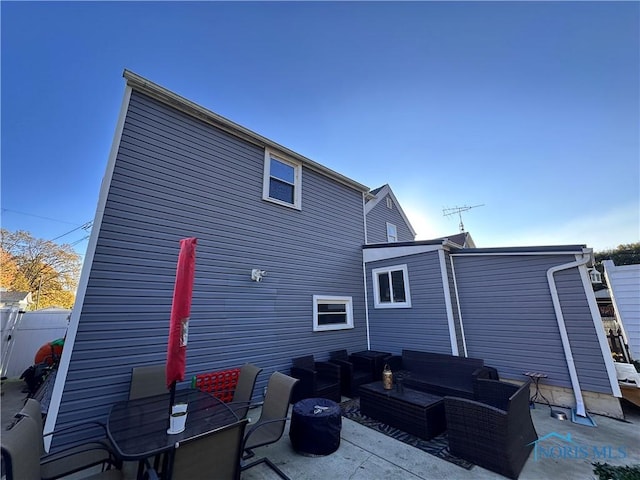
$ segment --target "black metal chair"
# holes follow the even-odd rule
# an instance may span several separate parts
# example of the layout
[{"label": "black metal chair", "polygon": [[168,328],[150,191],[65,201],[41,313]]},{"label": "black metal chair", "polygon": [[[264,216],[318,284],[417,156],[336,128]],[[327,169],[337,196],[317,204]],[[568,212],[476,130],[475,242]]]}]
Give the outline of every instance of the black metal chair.
[{"label": "black metal chair", "polygon": [[293,393],[292,404],[302,399],[314,397],[326,398],[337,402],[341,402],[341,393],[340,366],[329,362],[315,361],[313,355],[304,356],[292,359],[291,376],[300,380]]},{"label": "black metal chair", "polygon": [[529,404],[529,381],[521,386],[494,380],[477,379],[475,386],[476,400],[453,397],[445,397],[445,409],[449,447],[450,453],[482,467],[513,479],[517,479],[531,452],[538,437],[531,418]]},{"label": "black metal chair", "polygon": [[358,387],[363,384],[370,383],[373,381],[372,376],[372,369],[369,360],[364,358],[355,356],[351,357],[348,355],[347,350],[338,350],[330,352],[330,362],[340,366],[341,394],[346,396],[353,397],[358,396]]},{"label": "black metal chair", "polygon": [[98,442],[93,442],[81,445],[76,445],[69,450],[55,452],[55,467],[51,462],[54,458],[48,456],[42,457],[43,443],[42,431],[36,418],[30,416],[23,410],[23,415],[19,416],[9,430],[3,431],[0,441],[4,472],[7,480],[40,480],[46,478],[60,478],[103,464],[105,468],[111,468],[91,475],[93,480],[118,480],[124,478],[121,471],[117,460],[108,450],[105,444]]},{"label": "black metal chair", "polygon": [[[194,438],[179,443],[173,458],[170,477],[175,479],[216,478],[232,480],[239,480],[241,471],[242,446],[245,429],[249,419],[245,418],[219,429],[207,432]],[[157,473],[152,469],[148,469],[144,475],[158,478]]]},{"label": "black metal chair", "polygon": [[166,385],[166,367],[163,363],[162,365],[141,366],[132,368],[129,398],[131,400],[166,393],[168,389]]},{"label": "black metal chair", "polygon": [[[254,456],[252,449],[277,442],[283,435],[287,419],[287,415],[293,390],[298,380],[278,372],[274,372],[269,379],[265,398],[260,417],[256,423],[251,426],[245,435],[242,448],[245,453],[242,459],[246,460]],[[284,480],[290,480],[276,465],[267,458],[262,458],[242,465],[242,471],[264,462]]]},{"label": "black metal chair", "polygon": [[256,381],[259,374],[263,369],[252,364],[248,363],[241,367],[237,384],[231,401],[228,405],[240,419],[246,418],[248,412],[252,405],[252,399]]}]

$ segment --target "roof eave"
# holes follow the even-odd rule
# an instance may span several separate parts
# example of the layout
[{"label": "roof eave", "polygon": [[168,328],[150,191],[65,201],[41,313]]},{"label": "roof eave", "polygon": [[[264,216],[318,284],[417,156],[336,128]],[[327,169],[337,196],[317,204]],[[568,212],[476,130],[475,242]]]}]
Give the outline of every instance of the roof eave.
[{"label": "roof eave", "polygon": [[261,147],[273,149],[300,162],[306,167],[354,189],[363,192],[369,192],[369,187],[359,183],[287,148],[195,103],[135,73],[125,69],[123,75],[130,87],[187,114],[213,125],[230,134]]}]

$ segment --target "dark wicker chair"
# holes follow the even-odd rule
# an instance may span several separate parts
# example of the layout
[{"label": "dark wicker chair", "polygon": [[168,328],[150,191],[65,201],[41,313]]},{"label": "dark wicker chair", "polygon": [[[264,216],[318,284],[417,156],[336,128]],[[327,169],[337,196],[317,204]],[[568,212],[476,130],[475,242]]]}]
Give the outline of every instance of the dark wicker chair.
[{"label": "dark wicker chair", "polygon": [[330,353],[330,362],[340,366],[341,389],[341,394],[346,396],[353,397],[358,395],[358,389],[360,385],[372,382],[372,369],[369,360],[361,357],[349,357],[347,350],[337,350]]},{"label": "dark wicker chair", "polygon": [[302,399],[314,397],[326,398],[337,402],[341,402],[340,383],[340,368],[338,365],[328,362],[315,361],[313,355],[302,356],[292,360],[291,377],[299,379],[299,383],[295,386],[292,399],[292,404]]},{"label": "dark wicker chair", "polygon": [[519,387],[513,384],[492,380],[477,379],[475,386],[476,400],[472,400],[454,397],[445,397],[445,409],[449,449],[452,454],[487,469],[516,480],[534,447],[533,442],[538,438],[531,418],[529,406],[529,381]]}]

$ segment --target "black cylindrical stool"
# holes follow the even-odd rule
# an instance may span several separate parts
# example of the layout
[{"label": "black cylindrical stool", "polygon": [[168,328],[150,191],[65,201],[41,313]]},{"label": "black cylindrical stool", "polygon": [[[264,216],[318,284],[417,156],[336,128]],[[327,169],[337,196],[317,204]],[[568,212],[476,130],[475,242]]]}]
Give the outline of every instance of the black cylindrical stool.
[{"label": "black cylindrical stool", "polygon": [[293,407],[289,435],[293,448],[299,453],[306,455],[327,455],[336,451],[340,444],[341,420],[341,411],[339,406],[336,402],[323,398],[308,398],[295,403]]}]

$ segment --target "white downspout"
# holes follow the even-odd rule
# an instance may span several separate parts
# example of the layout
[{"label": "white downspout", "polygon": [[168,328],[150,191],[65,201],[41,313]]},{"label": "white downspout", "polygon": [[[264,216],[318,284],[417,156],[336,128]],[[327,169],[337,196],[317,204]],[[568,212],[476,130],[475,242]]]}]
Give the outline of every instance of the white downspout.
[{"label": "white downspout", "polygon": [[587,264],[590,259],[590,255],[585,252],[582,259],[578,259],[576,254],[576,261],[552,267],[547,272],[547,277],[554,308],[559,329],[564,352],[576,401],[576,413],[582,417],[586,417],[585,407],[579,383],[579,381],[567,332],[563,314],[554,278],[554,274],[559,271],[575,268]]}]

